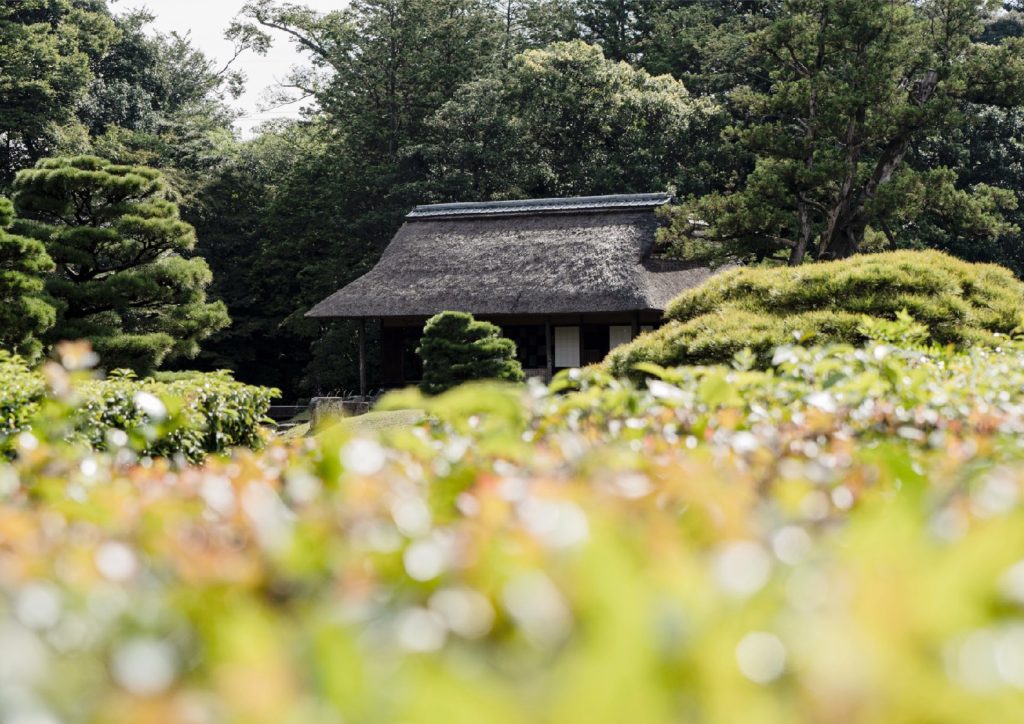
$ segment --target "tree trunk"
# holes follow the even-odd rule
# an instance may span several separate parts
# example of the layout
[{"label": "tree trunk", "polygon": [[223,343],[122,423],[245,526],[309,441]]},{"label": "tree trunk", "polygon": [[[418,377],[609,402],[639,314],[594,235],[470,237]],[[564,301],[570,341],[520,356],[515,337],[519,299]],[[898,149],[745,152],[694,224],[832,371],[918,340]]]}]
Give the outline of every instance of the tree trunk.
[{"label": "tree trunk", "polygon": [[[822,259],[842,259],[856,254],[862,244],[868,221],[865,215],[865,206],[876,198],[880,188],[889,182],[903,161],[910,144],[911,139],[917,128],[907,128],[898,136],[890,141],[882,151],[871,175],[858,194],[853,193],[852,184],[844,184],[818,247],[818,257]],[[922,79],[914,85],[909,94],[911,103],[920,106],[931,100],[939,81],[938,71],[928,71]]]},{"label": "tree trunk", "polygon": [[798,205],[799,232],[796,246],[794,246],[791,252],[788,264],[792,267],[802,264],[811,239],[812,231],[810,215],[807,203],[801,200]]}]

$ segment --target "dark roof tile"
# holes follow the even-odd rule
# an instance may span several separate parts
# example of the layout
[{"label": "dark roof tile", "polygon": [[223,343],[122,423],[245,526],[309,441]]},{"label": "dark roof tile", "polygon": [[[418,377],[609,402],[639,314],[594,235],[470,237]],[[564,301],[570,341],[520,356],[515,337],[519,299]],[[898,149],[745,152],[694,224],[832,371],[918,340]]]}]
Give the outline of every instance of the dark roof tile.
[{"label": "dark roof tile", "polygon": [[673,197],[666,193],[648,193],[566,198],[554,198],[483,202],[464,202],[417,206],[405,217],[410,220],[449,217],[479,217],[551,213],[597,212],[610,210],[655,208],[670,203]]}]

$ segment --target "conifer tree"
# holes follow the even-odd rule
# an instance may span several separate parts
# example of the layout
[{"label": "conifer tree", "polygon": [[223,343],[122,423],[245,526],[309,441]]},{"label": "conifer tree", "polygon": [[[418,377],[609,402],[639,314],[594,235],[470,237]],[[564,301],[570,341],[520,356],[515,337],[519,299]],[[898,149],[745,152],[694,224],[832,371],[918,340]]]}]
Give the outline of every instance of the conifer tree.
[{"label": "conifer tree", "polygon": [[767,72],[761,87],[737,88],[730,96],[745,120],[727,133],[753,157],[753,167],[738,190],[710,194],[679,208],[670,237],[684,239],[684,254],[720,246],[732,255],[760,260],[781,255],[797,266],[807,257],[840,260],[872,246],[911,246],[919,242],[916,228],[922,217],[940,218],[947,229],[965,229],[980,242],[1013,232],[1002,216],[1017,204],[1010,190],[979,183],[966,189],[955,170],[933,165],[915,168],[906,161],[921,140],[962,126],[964,114],[981,104],[1009,108],[1024,104],[1024,43],[1014,37],[995,45],[980,40],[993,3],[986,0],[784,0],[770,22],[748,35],[746,42],[764,61]]},{"label": "conifer tree", "polygon": [[143,373],[153,370],[169,359],[196,356],[200,341],[230,323],[223,303],[206,301],[206,289],[213,278],[204,259],[183,257],[196,243],[194,228],[180,219],[177,206],[169,200],[167,186],[160,172],[151,168],[114,165],[98,157],[46,158],[33,168],[19,172],[15,184],[18,213],[32,221],[19,226],[24,232],[42,241],[57,267],[46,288],[59,304],[57,324],[49,335],[52,340],[88,338],[108,368],[127,367]]},{"label": "conifer tree", "polygon": [[13,206],[9,200],[0,198],[0,347],[31,359],[37,356],[41,348],[39,335],[52,326],[55,320],[55,310],[43,296],[44,285],[43,276],[54,267],[42,244],[37,240],[11,234],[6,231],[13,223]]},{"label": "conifer tree", "polygon": [[489,379],[517,382],[524,380],[523,370],[516,358],[516,347],[513,341],[501,336],[500,328],[488,322],[475,320],[471,314],[462,312],[443,312],[427,320],[418,353],[423,361],[423,377],[421,388],[426,394],[439,394],[466,381]]}]

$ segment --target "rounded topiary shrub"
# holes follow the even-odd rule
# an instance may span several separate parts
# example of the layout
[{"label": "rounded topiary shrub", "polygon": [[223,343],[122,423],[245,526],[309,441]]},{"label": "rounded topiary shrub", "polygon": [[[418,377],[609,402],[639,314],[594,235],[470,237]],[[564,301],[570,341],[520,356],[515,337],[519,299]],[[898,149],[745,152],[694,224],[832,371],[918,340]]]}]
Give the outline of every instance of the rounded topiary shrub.
[{"label": "rounded topiary shrub", "polygon": [[749,347],[763,366],[768,364],[776,347],[800,340],[816,343],[864,342],[863,317],[892,320],[903,310],[926,329],[930,341],[962,347],[998,344],[1019,327],[1024,299],[1024,285],[1008,270],[997,265],[971,264],[935,251],[904,251],[851,257],[845,260],[794,267],[735,268],[722,273],[678,297],[667,307],[667,325],[611,352],[606,362],[615,375],[634,375],[637,363],[648,362],[664,366],[728,362],[736,353]]},{"label": "rounded topiary shrub", "polygon": [[501,329],[492,323],[475,320],[471,314],[460,312],[442,312],[426,322],[418,353],[423,361],[423,377],[420,387],[427,394],[438,394],[467,381],[490,379],[519,382],[525,378],[522,368],[516,357],[515,343],[501,336]]}]

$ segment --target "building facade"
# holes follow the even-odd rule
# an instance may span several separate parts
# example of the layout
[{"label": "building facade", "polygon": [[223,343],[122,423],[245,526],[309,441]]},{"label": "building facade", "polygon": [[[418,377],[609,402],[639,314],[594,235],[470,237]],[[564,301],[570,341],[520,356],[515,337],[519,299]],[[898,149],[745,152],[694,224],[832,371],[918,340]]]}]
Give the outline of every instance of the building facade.
[{"label": "building facade", "polygon": [[426,319],[441,311],[464,311],[497,324],[516,344],[521,363],[528,374],[549,377],[559,370],[600,362],[611,349],[660,324],[664,309],[672,297],[705,281],[714,271],[705,265],[656,257],[657,209],[672,202],[669,194],[634,194],[630,195],[416,206],[373,270],[315,306],[306,316],[325,320],[348,319],[359,320],[361,385],[366,391],[365,333],[367,322],[379,321],[382,353],[381,375],[384,386],[399,386],[418,381],[421,368],[415,351]]}]

